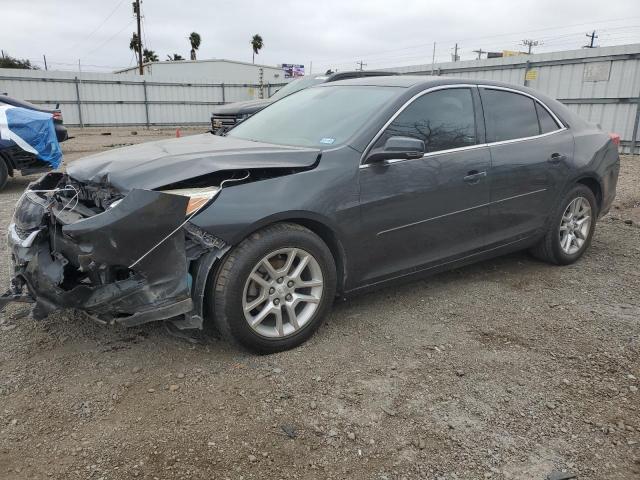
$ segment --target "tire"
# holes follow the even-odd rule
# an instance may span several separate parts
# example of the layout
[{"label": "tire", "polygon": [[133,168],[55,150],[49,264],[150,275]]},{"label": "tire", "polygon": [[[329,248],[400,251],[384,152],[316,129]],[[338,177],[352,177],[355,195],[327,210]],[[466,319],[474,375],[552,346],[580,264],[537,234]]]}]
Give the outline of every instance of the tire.
[{"label": "tire", "polygon": [[[577,184],[567,192],[551,217],[545,235],[541,241],[530,250],[531,254],[535,257],[546,262],[558,265],[568,265],[577,261],[590,246],[593,236],[598,215],[598,206],[593,192],[585,185]],[[590,225],[576,228],[574,224],[567,227],[566,223],[571,224],[569,220],[563,221],[574,214],[568,210],[570,206],[585,206],[580,212],[586,212],[586,206],[584,202],[588,203],[589,209],[589,215],[575,215],[578,224],[585,216],[590,217]],[[575,239],[565,237],[573,229]]]},{"label": "tire", "polygon": [[9,177],[9,171],[7,166],[6,161],[1,155],[0,158],[0,190],[4,189],[8,181]]},{"label": "tire", "polygon": [[[213,294],[213,301],[206,302],[210,305],[209,315],[223,338],[254,352],[264,354],[288,350],[301,344],[311,337],[331,308],[334,300],[336,288],[336,270],[334,258],[326,245],[316,234],[298,224],[278,223],[251,234],[226,256],[217,272],[212,272],[209,294]],[[303,273],[294,276],[299,269]]]}]

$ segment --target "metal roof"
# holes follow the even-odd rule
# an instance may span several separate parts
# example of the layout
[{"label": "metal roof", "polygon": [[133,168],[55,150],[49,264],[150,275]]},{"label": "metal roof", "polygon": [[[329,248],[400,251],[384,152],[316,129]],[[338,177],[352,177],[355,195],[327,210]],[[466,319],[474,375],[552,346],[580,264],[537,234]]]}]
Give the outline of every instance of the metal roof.
[{"label": "metal roof", "polygon": [[[262,68],[267,68],[271,69],[282,70],[282,68],[277,66],[258,64],[233,60],[223,59],[204,59],[200,60],[186,60],[166,61],[148,62],[144,62],[142,66],[157,65],[188,64],[209,63],[227,63],[244,65]],[[114,73],[121,73],[138,70],[139,66],[134,66],[112,72]]]}]

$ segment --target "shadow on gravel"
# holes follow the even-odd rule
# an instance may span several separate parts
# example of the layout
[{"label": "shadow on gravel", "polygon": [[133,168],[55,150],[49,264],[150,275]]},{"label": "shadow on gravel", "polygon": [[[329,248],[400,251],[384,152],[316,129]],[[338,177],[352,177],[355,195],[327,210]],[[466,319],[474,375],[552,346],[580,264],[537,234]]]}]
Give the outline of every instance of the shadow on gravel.
[{"label": "shadow on gravel", "polygon": [[30,175],[25,177],[21,176],[10,178],[7,184],[4,189],[0,191],[0,195],[7,194],[21,194],[31,182],[35,181],[40,175]]},{"label": "shadow on gravel", "polygon": [[[343,302],[338,302],[336,306],[348,310],[361,308],[381,298],[391,298],[408,297],[417,301],[424,292],[424,287],[441,291],[455,289],[463,286],[465,282],[471,280],[504,281],[504,274],[516,274],[520,275],[525,271],[532,269],[539,271],[558,268],[533,259],[528,253],[523,251],[483,261],[459,268],[431,275],[419,276],[398,280],[394,283],[376,290],[350,298]],[[348,315],[353,312],[343,310],[344,315]],[[513,287],[518,288],[518,284],[514,283]]]},{"label": "shadow on gravel", "polygon": [[[198,350],[215,351],[222,355],[221,361],[226,356],[225,352],[234,356],[247,354],[221,340],[214,329],[208,326],[202,331],[180,331],[170,327],[164,322],[154,322],[137,327],[127,328],[118,326],[98,324],[82,313],[70,311],[61,311],[50,315],[47,319],[37,322],[30,317],[24,318],[20,322],[36,322],[36,328],[49,338],[50,348],[62,344],[68,346],[72,344],[105,352],[158,347],[170,354],[186,347]],[[444,294],[452,295],[458,288],[463,289],[468,282],[504,282],[505,275],[512,274],[520,276],[524,270],[555,268],[531,259],[526,253],[517,253],[421,279],[405,280],[397,284],[351,298],[343,302],[336,302],[328,323],[332,331],[340,330],[340,335],[358,337],[358,318],[371,316],[371,312],[387,309],[389,300],[402,303],[404,308],[411,309],[416,307],[427,298]],[[335,340],[322,327],[312,340],[313,345],[322,349]]]}]

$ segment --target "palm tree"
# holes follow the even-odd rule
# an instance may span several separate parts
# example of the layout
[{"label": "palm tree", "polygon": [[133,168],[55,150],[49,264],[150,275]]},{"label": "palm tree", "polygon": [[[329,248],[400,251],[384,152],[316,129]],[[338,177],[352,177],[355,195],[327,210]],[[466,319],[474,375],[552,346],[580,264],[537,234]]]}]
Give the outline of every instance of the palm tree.
[{"label": "palm tree", "polygon": [[190,56],[191,60],[196,60],[196,51],[198,50],[201,43],[201,37],[198,33],[194,32],[192,32],[188,38],[191,45],[191,47]]},{"label": "palm tree", "polygon": [[252,38],[251,42],[253,53],[253,63],[255,63],[255,55],[260,53],[259,52],[263,47],[264,46],[262,37],[258,34],[255,34]]},{"label": "palm tree", "polygon": [[143,52],[143,61],[146,63],[155,62],[159,61],[159,59],[156,53],[152,50],[144,49]]},{"label": "palm tree", "polygon": [[167,61],[181,61],[185,59],[180,55],[175,53],[172,55],[167,55]]},{"label": "palm tree", "polygon": [[137,55],[140,50],[141,46],[141,44],[140,39],[139,39],[137,34],[134,32],[131,38],[129,46],[130,50],[134,51]]}]

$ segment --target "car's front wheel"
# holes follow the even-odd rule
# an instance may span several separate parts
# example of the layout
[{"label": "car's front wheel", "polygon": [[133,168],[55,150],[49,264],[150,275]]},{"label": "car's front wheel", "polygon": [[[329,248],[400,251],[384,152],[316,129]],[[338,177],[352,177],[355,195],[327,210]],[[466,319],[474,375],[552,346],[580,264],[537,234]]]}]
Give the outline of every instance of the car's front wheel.
[{"label": "car's front wheel", "polygon": [[211,316],[223,337],[258,353],[270,353],[290,349],[306,341],[316,330],[331,307],[334,299],[336,286],[336,272],[334,260],[330,251],[323,241],[311,231],[297,224],[281,223],[270,226],[251,235],[227,255],[215,278]]},{"label": "car's front wheel", "polygon": [[548,262],[561,265],[568,265],[578,260],[589,247],[594,233],[597,216],[597,203],[593,192],[586,186],[579,184],[574,187],[565,195],[552,216],[545,236],[531,251],[535,257]]}]

